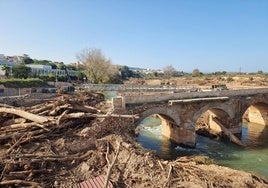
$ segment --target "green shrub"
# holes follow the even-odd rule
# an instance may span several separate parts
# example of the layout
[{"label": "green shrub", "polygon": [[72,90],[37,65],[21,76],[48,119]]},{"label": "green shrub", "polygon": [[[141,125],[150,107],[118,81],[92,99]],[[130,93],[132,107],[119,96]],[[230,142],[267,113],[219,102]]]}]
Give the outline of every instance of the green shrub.
[{"label": "green shrub", "polygon": [[1,84],[8,88],[24,88],[41,87],[48,87],[49,85],[45,82],[39,79],[2,79],[4,80],[0,80],[0,84]]}]

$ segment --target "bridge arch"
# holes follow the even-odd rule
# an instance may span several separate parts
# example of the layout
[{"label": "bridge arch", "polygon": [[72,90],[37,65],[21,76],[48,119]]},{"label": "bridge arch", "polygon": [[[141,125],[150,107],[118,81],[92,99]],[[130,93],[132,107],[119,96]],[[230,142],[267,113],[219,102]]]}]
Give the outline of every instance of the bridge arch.
[{"label": "bridge arch", "polygon": [[222,129],[219,125],[219,124],[214,121],[214,117],[216,117],[224,127],[229,128],[231,128],[233,120],[235,116],[235,113],[233,109],[228,105],[224,103],[211,103],[206,105],[201,108],[194,114],[193,118],[193,122],[196,131],[203,128],[208,129],[215,133],[218,133],[222,131]]},{"label": "bridge arch", "polygon": [[256,123],[257,124],[268,125],[268,99],[264,97],[254,97],[253,99],[249,98],[249,100],[244,106],[241,113],[243,120],[250,122]]},{"label": "bridge arch", "polygon": [[194,147],[195,145],[195,133],[190,130],[186,130],[183,124],[184,123],[179,114],[178,109],[178,108],[174,106],[170,106],[172,107],[165,105],[161,106],[155,106],[148,109],[140,113],[140,117],[138,121],[136,122],[136,126],[138,126],[141,122],[143,120],[148,117],[156,114],[160,118],[162,123],[160,124],[162,125],[161,132],[162,135],[168,138],[172,141],[178,144],[184,145],[188,147]]},{"label": "bridge arch", "polygon": [[148,117],[152,115],[156,114],[160,116],[162,121],[164,120],[172,122],[177,125],[179,126],[181,123],[181,119],[178,113],[174,113],[174,110],[165,106],[161,107],[153,107],[148,109],[144,111],[140,114],[140,118],[135,122],[136,126],[138,126],[142,121],[143,120]]},{"label": "bridge arch", "polygon": [[228,105],[224,103],[212,103],[205,105],[206,106],[200,108],[195,114],[194,113],[193,120],[194,124],[201,116],[201,115],[210,110],[217,115],[220,116],[220,114],[224,113],[224,114],[228,115],[229,118],[233,118],[235,117],[235,113],[233,109]]}]

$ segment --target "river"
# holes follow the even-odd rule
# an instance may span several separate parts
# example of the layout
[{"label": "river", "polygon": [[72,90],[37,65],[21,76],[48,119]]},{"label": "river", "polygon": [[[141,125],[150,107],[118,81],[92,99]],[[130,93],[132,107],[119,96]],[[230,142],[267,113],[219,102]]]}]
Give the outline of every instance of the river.
[{"label": "river", "polygon": [[137,139],[140,144],[146,149],[155,150],[160,157],[166,159],[173,159],[180,156],[199,155],[205,155],[215,160],[216,163],[220,165],[230,167],[235,169],[247,171],[257,175],[267,180],[268,180],[268,126],[264,126],[250,123],[243,125],[242,132],[242,136],[241,140],[248,145],[246,148],[242,148],[234,144],[227,140],[225,141],[217,141],[201,136],[197,135],[196,148],[192,149],[188,149],[174,145],[165,137],[161,135],[161,123],[160,119],[150,116],[141,122],[140,126],[139,124],[140,133]]}]

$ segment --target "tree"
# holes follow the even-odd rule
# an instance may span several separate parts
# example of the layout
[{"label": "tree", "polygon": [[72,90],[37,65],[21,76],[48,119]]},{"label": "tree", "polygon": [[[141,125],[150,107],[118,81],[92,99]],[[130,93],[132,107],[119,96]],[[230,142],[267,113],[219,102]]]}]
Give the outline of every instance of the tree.
[{"label": "tree", "polygon": [[60,62],[59,64],[58,62],[57,68],[61,70],[65,70],[66,69],[66,65],[62,62]]},{"label": "tree", "polygon": [[26,66],[27,65],[21,64],[18,65],[13,67],[12,71],[14,78],[24,78],[24,79],[28,78],[31,72],[31,68]]},{"label": "tree", "polygon": [[228,73],[225,71],[220,72],[222,71],[217,71],[211,74],[218,75],[226,75]]},{"label": "tree", "polygon": [[34,60],[28,57],[24,57],[26,58],[23,58],[22,63],[25,64],[34,64]]},{"label": "tree", "polygon": [[49,65],[53,68],[51,69],[57,69],[57,65],[53,62],[47,64]]},{"label": "tree", "polygon": [[83,71],[80,70],[76,72],[76,76],[78,81],[85,81],[86,77],[86,76]]},{"label": "tree", "polygon": [[47,74],[49,81],[55,81],[56,77],[55,73],[51,73],[53,72],[49,73],[48,76]]},{"label": "tree", "polygon": [[112,65],[110,60],[105,58],[100,49],[85,49],[78,55],[77,56],[78,60],[81,61],[84,69],[84,72],[87,78],[88,81],[92,83],[110,83],[112,77],[113,79],[114,75],[119,74],[119,71],[117,66]]},{"label": "tree", "polygon": [[257,73],[257,74],[262,75],[264,74],[262,70],[259,70]]},{"label": "tree", "polygon": [[73,70],[76,71],[77,69],[75,65],[69,64],[65,66],[67,67],[66,68],[69,70]]},{"label": "tree", "polygon": [[198,70],[197,68],[192,71],[192,76],[194,76],[195,77],[200,75],[200,73],[199,68]]},{"label": "tree", "polygon": [[133,71],[129,69],[129,67],[128,66],[124,66],[120,68],[121,78],[124,80],[130,77],[133,77]]},{"label": "tree", "polygon": [[172,75],[173,77],[176,71],[175,68],[171,65],[166,66],[163,70],[164,74],[165,77],[169,79],[170,77],[171,79]]},{"label": "tree", "polygon": [[5,71],[5,77],[8,78],[10,74],[11,68],[8,66],[5,65],[0,68],[2,69],[0,70]]}]

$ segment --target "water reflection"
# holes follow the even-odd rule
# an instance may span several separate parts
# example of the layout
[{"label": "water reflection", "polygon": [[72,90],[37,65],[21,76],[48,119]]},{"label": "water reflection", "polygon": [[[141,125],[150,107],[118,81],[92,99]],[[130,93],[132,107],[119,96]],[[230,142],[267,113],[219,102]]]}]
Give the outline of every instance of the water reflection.
[{"label": "water reflection", "polygon": [[252,148],[267,147],[268,147],[268,126],[258,124],[250,123],[244,123],[244,125],[242,129],[243,133],[241,140],[248,145],[248,147]]},{"label": "water reflection", "polygon": [[192,149],[180,147],[173,144],[165,137],[161,136],[161,122],[158,118],[150,117],[144,120],[139,126],[140,134],[137,139],[140,144],[145,148],[155,150],[159,156],[165,159],[173,159],[180,156],[186,156],[199,154],[206,155],[214,159],[218,164],[226,166],[233,168],[247,171],[252,172],[259,175],[268,180],[268,126],[264,126],[256,124],[249,123],[244,125],[242,129],[242,135],[241,140],[249,146],[245,148],[242,148],[232,143],[228,140],[222,141],[219,142],[202,136],[197,136],[196,141],[196,148]]}]

